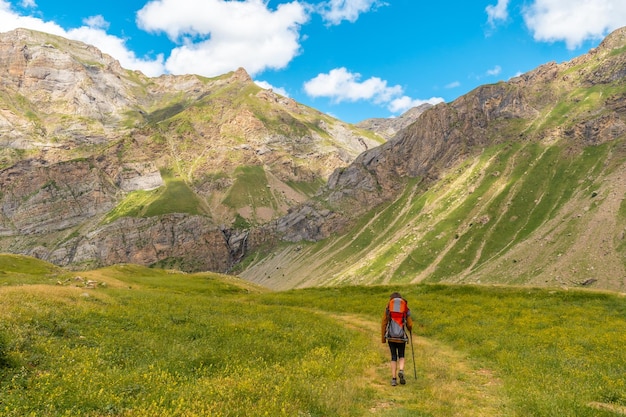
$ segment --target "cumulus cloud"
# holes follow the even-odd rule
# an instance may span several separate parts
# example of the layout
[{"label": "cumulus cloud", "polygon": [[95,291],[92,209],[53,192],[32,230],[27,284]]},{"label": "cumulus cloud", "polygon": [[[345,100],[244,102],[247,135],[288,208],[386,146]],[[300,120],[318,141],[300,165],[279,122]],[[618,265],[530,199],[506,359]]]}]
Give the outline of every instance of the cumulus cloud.
[{"label": "cumulus cloud", "polygon": [[137,22],[139,27],[149,32],[164,32],[172,40],[180,44],[171,53],[165,64],[167,71],[174,74],[195,73],[207,76],[219,75],[243,66],[252,75],[267,69],[282,69],[300,52],[299,33],[301,25],[308,21],[309,16],[305,6],[296,1],[279,5],[275,10],[269,9],[266,0],[227,1],[221,0],[155,0],[146,4],[137,14]]},{"label": "cumulus cloud", "polygon": [[10,3],[4,0],[0,0],[0,26],[3,31],[7,31],[22,27],[49,33],[62,36],[65,34],[64,29],[54,22],[46,22],[38,18],[27,16],[21,16],[13,11]]},{"label": "cumulus cloud", "polygon": [[488,5],[485,10],[486,10],[488,17],[488,22],[492,27],[496,25],[498,21],[506,21],[508,18],[508,6],[509,0],[498,0],[496,5]]},{"label": "cumulus cloud", "polygon": [[312,97],[327,97],[338,103],[344,101],[348,101],[371,100],[377,103],[388,102],[394,97],[402,94],[402,89],[399,85],[389,87],[385,81],[377,77],[372,77],[364,81],[360,82],[361,75],[357,73],[352,73],[343,67],[331,70],[328,74],[320,74],[305,83],[304,88],[307,94]]},{"label": "cumulus cloud", "polygon": [[0,0],[0,27],[5,31],[21,28],[25,28],[44,32],[87,43],[96,46],[103,52],[112,56],[120,62],[122,66],[126,68],[139,70],[150,76],[160,75],[164,71],[162,55],[153,60],[138,58],[132,51],[128,49],[123,39],[107,34],[104,28],[108,27],[108,23],[100,16],[85,19],[85,26],[78,28],[67,30],[55,23],[31,16],[22,16],[12,10],[10,3]]},{"label": "cumulus cloud", "polygon": [[103,29],[105,30],[109,28],[110,24],[106,21],[102,15],[98,15],[96,16],[92,16],[85,19],[83,19],[83,23],[89,27],[92,28],[98,28]]},{"label": "cumulus cloud", "polygon": [[327,73],[318,75],[304,84],[305,92],[311,97],[326,97],[337,103],[348,101],[352,102],[361,101],[369,101],[377,104],[386,105],[388,109],[394,113],[407,110],[412,107],[431,101],[435,104],[444,100],[439,98],[435,98],[428,100],[416,100],[404,95],[402,86],[389,86],[387,82],[375,76],[361,82],[361,75],[357,73],[352,73],[343,67],[334,69]]},{"label": "cumulus cloud", "polygon": [[360,14],[373,10],[386,4],[378,0],[329,0],[318,5],[317,9],[326,23],[333,25],[337,25],[344,21],[355,22],[358,18]]},{"label": "cumulus cloud", "polygon": [[78,40],[94,46],[118,60],[123,67],[129,69],[138,70],[149,76],[157,76],[163,74],[164,70],[164,58],[161,53],[154,60],[137,58],[134,52],[128,49],[123,39],[112,35],[107,34],[105,30],[99,27],[83,26],[79,28],[69,30],[61,35],[70,39]]},{"label": "cumulus cloud", "polygon": [[577,49],[585,40],[602,38],[609,32],[623,26],[626,19],[626,3],[622,0],[536,0],[523,10],[523,16],[526,24],[533,34],[535,40],[549,42],[564,41],[568,49]]}]

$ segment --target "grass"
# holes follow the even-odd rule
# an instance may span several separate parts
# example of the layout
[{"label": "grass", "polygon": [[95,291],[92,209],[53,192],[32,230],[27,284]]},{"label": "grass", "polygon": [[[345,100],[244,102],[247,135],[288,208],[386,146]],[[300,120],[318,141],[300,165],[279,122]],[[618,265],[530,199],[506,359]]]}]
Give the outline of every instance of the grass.
[{"label": "grass", "polygon": [[[409,299],[415,320],[422,325],[418,334],[428,339],[433,338],[458,352],[463,352],[479,369],[494,373],[502,382],[508,408],[492,415],[541,416],[588,416],[611,415],[590,407],[591,403],[597,402],[626,406],[626,354],[622,347],[626,341],[626,299],[617,295],[553,290],[458,286],[417,285],[400,287],[402,294]],[[375,318],[379,312],[379,301],[391,289],[387,287],[344,287],[293,291],[285,293],[262,295],[273,302],[313,305],[322,310],[340,313],[354,312]],[[417,397],[415,401],[427,408],[431,398]],[[436,382],[436,374],[427,376]],[[453,415],[449,414],[427,414],[422,415]]]},{"label": "grass", "polygon": [[[271,292],[232,277],[210,274],[190,274],[126,265],[79,273],[82,279],[58,281],[59,269],[29,258],[0,256],[3,277],[0,289],[0,416],[155,416],[449,416],[615,416],[614,410],[626,406],[626,298],[615,294],[542,289],[432,285],[382,286],[350,286]],[[399,290],[408,300],[416,323],[414,342],[415,365],[409,355],[407,368],[408,386],[390,388],[386,347],[379,340],[379,319],[390,290]],[[82,283],[89,280],[98,283],[95,289],[85,288]],[[413,378],[413,365],[419,377]]]},{"label": "grass", "polygon": [[238,166],[235,171],[235,181],[223,201],[224,204],[234,209],[249,207],[254,210],[263,207],[268,207],[277,210],[278,204],[274,196],[268,186],[268,180],[263,166]]},{"label": "grass", "polygon": [[171,213],[186,213],[196,215],[205,213],[202,202],[196,194],[191,189],[182,178],[177,177],[166,171],[162,171],[162,176],[165,182],[165,186],[158,189],[149,191],[141,190],[130,192],[126,196],[112,211],[108,213],[104,221],[105,223],[109,223],[123,217],[147,217],[158,216]]},{"label": "grass", "polygon": [[286,184],[291,188],[299,192],[300,193],[309,197],[313,197],[325,183],[323,179],[318,178],[311,182],[307,182],[299,181],[301,182],[291,181],[286,181]]},{"label": "grass", "polygon": [[[377,353],[368,348],[368,337],[354,330],[336,331],[336,320],[326,315],[297,307],[278,308],[257,302],[249,293],[262,294],[262,290],[229,278],[208,274],[190,275],[130,266],[123,266],[83,274],[108,286],[89,291],[73,286],[39,285],[3,286],[0,310],[0,352],[4,365],[0,370],[0,416],[48,415],[195,416],[297,415],[303,409],[309,415],[354,415],[349,404],[367,396],[368,388],[351,383],[349,376],[358,372]],[[347,402],[334,402],[336,388],[343,392]]]},{"label": "grass", "polygon": [[64,270],[51,264],[45,263],[33,258],[20,255],[15,255],[3,254],[0,258],[0,287],[6,285],[16,285],[28,283],[32,284],[36,283],[49,284],[54,284],[58,279],[66,274]]},{"label": "grass", "polygon": [[[594,184],[591,179],[602,176],[614,169],[616,143],[610,143],[579,149],[558,145],[544,145],[533,142],[521,144],[503,144],[488,148],[468,165],[452,169],[428,190],[421,191],[419,182],[407,185],[404,192],[394,201],[376,208],[365,215],[344,235],[324,242],[327,261],[323,265],[348,265],[333,269],[334,282],[405,283],[420,275],[431,283],[454,281],[483,268],[499,257],[520,246],[550,221],[563,215],[572,201],[590,199],[594,190],[603,190],[603,184]],[[515,277],[518,283],[525,278]]]}]

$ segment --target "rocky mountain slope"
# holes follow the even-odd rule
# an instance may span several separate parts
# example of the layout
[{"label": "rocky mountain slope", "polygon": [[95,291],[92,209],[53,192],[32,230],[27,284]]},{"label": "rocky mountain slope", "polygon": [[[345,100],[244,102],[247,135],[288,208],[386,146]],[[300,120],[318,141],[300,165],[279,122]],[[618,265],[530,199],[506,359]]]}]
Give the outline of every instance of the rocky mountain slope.
[{"label": "rocky mountain slope", "polygon": [[274,288],[332,285],[421,282],[500,283],[527,285],[576,286],[626,291],[626,29],[611,33],[599,47],[568,63],[550,63],[506,82],[483,86],[454,101],[425,109],[412,123],[372,121],[368,128],[395,132],[389,142],[373,133],[339,121],[255,85],[243,69],[211,79],[195,76],[167,76],[152,78],[121,68],[117,62],[90,46],[41,33],[21,30],[0,34],[0,251],[33,255],[57,264],[79,268],[127,262],[192,270],[234,271],[247,279]]},{"label": "rocky mountain slope", "polygon": [[[351,126],[255,85],[244,69],[212,79],[192,75],[149,78],[140,73],[122,69],[118,62],[91,46],[42,33],[21,29],[0,34],[0,251],[33,255],[60,265],[93,266],[124,262],[179,267],[189,270],[206,269],[225,271],[244,254],[250,230],[281,216],[316,193],[336,168],[346,166],[360,153],[384,143],[384,139],[368,131]],[[253,241],[258,244],[274,237],[260,230]]]},{"label": "rocky mountain slope", "polygon": [[425,111],[433,106],[429,104],[422,104],[422,105],[412,108],[396,118],[373,118],[364,120],[356,124],[356,126],[365,129],[372,131],[383,137],[387,140],[391,139],[400,131],[414,123],[424,111]]},{"label": "rocky mountain slope", "polygon": [[584,286],[626,291],[626,142],[626,28],[609,35],[599,47],[574,60],[560,64],[550,63],[506,82],[482,86],[451,103],[435,105],[387,143],[364,152],[348,168],[335,170],[321,196],[286,215],[281,224],[285,239],[295,243],[270,252],[261,252],[249,259],[240,275],[275,288],[336,284],[414,282],[506,283],[557,286]]}]

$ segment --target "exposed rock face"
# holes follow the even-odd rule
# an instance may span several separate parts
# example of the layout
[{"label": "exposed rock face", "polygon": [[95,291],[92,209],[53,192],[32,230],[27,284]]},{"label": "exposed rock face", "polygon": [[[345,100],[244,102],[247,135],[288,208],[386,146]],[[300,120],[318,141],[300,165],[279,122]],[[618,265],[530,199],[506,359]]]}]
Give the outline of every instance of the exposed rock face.
[{"label": "exposed rock face", "polygon": [[[333,215],[321,215],[310,202],[299,211],[294,209],[283,222],[289,240],[294,240],[301,230],[307,230],[305,239],[318,240],[340,231],[342,226],[381,203],[392,200],[404,189],[407,178],[419,178],[426,184],[436,181],[445,170],[487,146],[510,141],[563,141],[572,146],[598,145],[623,136],[626,132],[626,97],[623,88],[608,89],[614,94],[601,97],[590,111],[575,105],[582,100],[593,100],[584,89],[619,82],[622,86],[626,81],[626,54],[619,53],[626,43],[626,28],[612,33],[599,47],[587,54],[564,64],[549,63],[509,81],[480,87],[450,103],[442,103],[423,111],[415,122],[402,130],[392,139],[379,147],[365,151],[349,167],[337,169],[331,176],[323,193],[334,209]],[[546,121],[547,115],[561,111],[569,107],[571,111],[556,119]],[[297,225],[296,230],[289,229],[290,224]],[[304,224],[292,219],[305,219]]]},{"label": "exposed rock face", "polygon": [[145,219],[125,218],[112,224],[95,229],[88,234],[71,240],[68,244],[48,255],[50,261],[63,265],[73,264],[98,265],[108,265],[120,263],[133,263],[144,265],[162,264],[167,266],[171,265],[191,270],[202,270],[225,271],[232,265],[228,242],[221,231],[217,229],[204,217],[173,214]]},{"label": "exposed rock face", "polygon": [[366,129],[376,132],[383,137],[388,140],[392,139],[396,134],[416,121],[423,112],[432,107],[430,104],[424,104],[410,109],[397,118],[379,118],[367,119],[361,122],[357,123],[357,126]]},{"label": "exposed rock face", "polygon": [[0,183],[2,207],[0,229],[0,236],[15,236],[18,240],[28,235],[42,235],[68,229],[82,224],[100,213],[106,212],[115,206],[116,189],[98,169],[91,166],[89,161],[49,164],[44,160],[26,160],[0,172]]},{"label": "exposed rock face", "polygon": [[[30,111],[31,129],[25,131],[13,130],[4,133],[21,134],[22,139],[42,139],[56,136],[61,137],[70,136],[74,133],[83,136],[86,125],[96,123],[100,129],[111,127],[111,122],[119,121],[131,103],[128,97],[128,84],[124,83],[122,77],[125,73],[118,62],[93,47],[76,42],[64,41],[68,44],[58,44],[49,36],[26,30],[19,29],[0,37],[0,85],[4,91],[14,96],[15,112],[5,112],[5,121],[23,118],[22,111]],[[72,115],[71,123],[62,123],[54,118],[48,118],[44,121],[53,123],[38,123],[37,113],[64,115]],[[72,47],[73,55],[67,54],[67,47]],[[21,102],[15,100],[20,96],[27,99]],[[94,139],[87,136],[83,140]]]},{"label": "exposed rock face", "polygon": [[349,164],[358,154],[383,142],[372,135],[255,85],[244,69],[212,79],[192,75],[151,78],[122,68],[117,61],[92,46],[43,33],[22,29],[0,34],[0,250],[33,255],[63,265],[89,266],[125,262],[174,266],[188,270],[207,269],[225,272],[244,255],[249,247],[274,239],[273,230],[262,225],[277,218],[315,193],[335,168]]},{"label": "exposed rock face", "polygon": [[450,103],[434,106],[384,144],[361,154],[350,166],[336,170],[314,202],[308,201],[277,222],[285,240],[327,240],[314,245],[301,244],[283,245],[247,265],[241,276],[276,289],[325,285],[404,284],[422,282],[588,287],[626,292],[626,101],[626,28],[615,32],[587,54],[563,64],[550,63],[506,82],[483,86]]}]

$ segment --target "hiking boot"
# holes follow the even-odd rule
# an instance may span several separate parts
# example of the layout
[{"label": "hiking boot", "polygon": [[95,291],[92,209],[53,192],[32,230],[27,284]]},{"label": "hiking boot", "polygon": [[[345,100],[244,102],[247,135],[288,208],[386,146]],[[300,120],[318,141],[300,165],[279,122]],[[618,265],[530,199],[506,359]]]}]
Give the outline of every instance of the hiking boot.
[{"label": "hiking boot", "polygon": [[402,370],[400,370],[399,373],[400,384],[404,385],[405,384],[406,384],[405,376],[404,375],[404,371]]},{"label": "hiking boot", "polygon": [[391,382],[391,386],[397,386],[397,380],[396,378],[392,378]]}]

